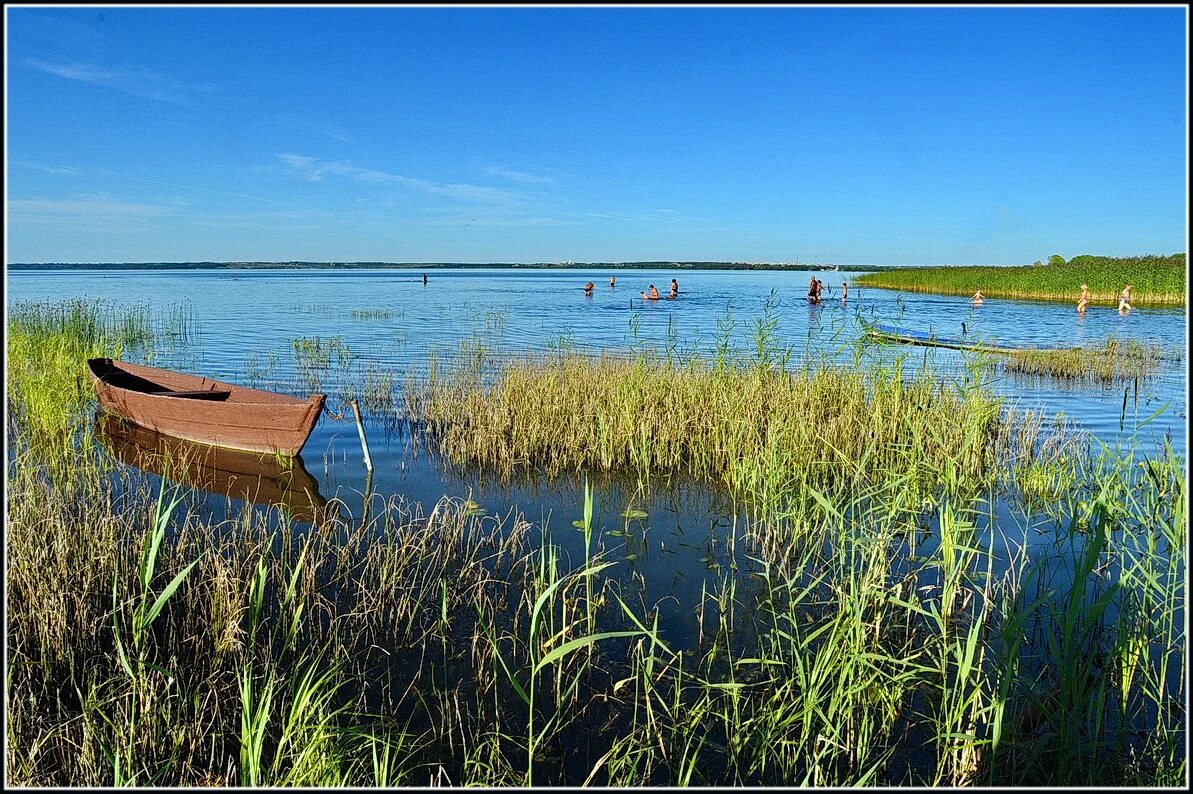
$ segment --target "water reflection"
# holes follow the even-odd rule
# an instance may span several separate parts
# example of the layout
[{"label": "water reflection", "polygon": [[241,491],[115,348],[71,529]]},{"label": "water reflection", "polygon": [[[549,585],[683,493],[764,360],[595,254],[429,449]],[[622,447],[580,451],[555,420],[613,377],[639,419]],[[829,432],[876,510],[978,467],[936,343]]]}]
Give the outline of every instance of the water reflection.
[{"label": "water reflection", "polygon": [[284,507],[292,521],[313,522],[328,510],[328,502],[320,493],[317,481],[306,469],[301,457],[287,458],[208,446],[167,436],[112,415],[99,412],[95,424],[96,435],[103,447],[120,461],[157,476],[213,494],[222,495],[254,504]]}]

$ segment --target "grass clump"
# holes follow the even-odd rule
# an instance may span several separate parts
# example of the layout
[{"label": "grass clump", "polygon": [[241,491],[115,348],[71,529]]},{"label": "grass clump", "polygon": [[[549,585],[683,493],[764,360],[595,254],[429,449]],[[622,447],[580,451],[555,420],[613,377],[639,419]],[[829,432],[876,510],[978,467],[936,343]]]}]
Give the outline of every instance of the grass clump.
[{"label": "grass clump", "polygon": [[1076,305],[1082,283],[1089,285],[1091,304],[1116,305],[1123,287],[1129,282],[1133,285],[1132,302],[1135,306],[1185,306],[1186,276],[1186,254],[1180,253],[1169,256],[1146,256],[1117,258],[1083,255],[1050,264],[1011,267],[989,266],[953,266],[900,268],[860,275],[854,280],[861,285],[909,291],[968,296],[979,290],[988,298],[1015,298],[1070,302]]},{"label": "grass clump", "polygon": [[1020,350],[1009,353],[1003,361],[1004,369],[1012,374],[1047,377],[1068,381],[1089,382],[1108,384],[1147,378],[1155,373],[1164,356],[1160,345],[1136,340],[1120,340],[1111,338],[1101,347],[1059,349]]},{"label": "grass clump", "polygon": [[189,310],[183,305],[174,305],[163,318],[156,318],[147,304],[123,308],[100,300],[71,300],[56,302],[18,302],[9,308],[6,333],[7,399],[10,411],[22,421],[32,436],[68,439],[73,431],[80,429],[80,419],[95,394],[86,369],[86,360],[100,357],[151,356],[159,340],[185,340],[191,332]]},{"label": "grass clump", "polygon": [[925,371],[906,379],[899,366],[866,370],[825,365],[794,372],[758,365],[667,360],[648,352],[633,358],[565,353],[501,362],[488,378],[477,367],[433,368],[427,381],[409,383],[405,393],[409,414],[427,425],[447,458],[508,472],[521,465],[536,468],[550,476],[570,470],[626,470],[641,474],[680,472],[759,496],[790,491],[802,485],[864,484],[868,477],[908,473],[910,487],[926,485],[946,462],[977,482],[983,479],[1010,444],[997,399],[962,382],[941,384]]}]

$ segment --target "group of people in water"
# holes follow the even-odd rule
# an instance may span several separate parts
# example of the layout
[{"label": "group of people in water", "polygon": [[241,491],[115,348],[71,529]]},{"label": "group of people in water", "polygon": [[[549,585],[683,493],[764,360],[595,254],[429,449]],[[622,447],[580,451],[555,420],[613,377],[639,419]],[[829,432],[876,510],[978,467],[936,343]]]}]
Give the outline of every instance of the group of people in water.
[{"label": "group of people in water", "polygon": [[[652,283],[646,292],[640,292],[643,300],[656,301],[662,299],[656,287]],[[673,278],[671,281],[670,292],[666,299],[677,299],[679,292],[679,288],[677,280]],[[595,288],[593,282],[589,281],[583,286],[583,290],[586,297],[592,297]],[[611,275],[609,283],[610,288],[616,288],[616,277]]]},{"label": "group of people in water", "polygon": [[[807,296],[808,304],[815,305],[822,303],[822,296],[824,283],[812,275]],[[847,302],[848,294],[848,282],[842,282],[841,287],[842,291],[841,296],[841,302],[843,305]]]},{"label": "group of people in water", "polygon": [[[821,303],[824,283],[812,275],[807,296],[808,303],[814,305]],[[1132,285],[1127,283],[1120,296],[1118,311],[1120,315],[1125,315],[1132,309],[1131,298]],[[1083,316],[1089,301],[1089,287],[1082,283],[1080,296],[1077,305],[1077,312]],[[662,299],[657,289],[652,283],[646,291],[640,293],[643,300],[656,301]],[[679,288],[677,280],[673,278],[667,299],[678,298]],[[971,298],[972,305],[981,306],[985,300],[981,291],[977,289]],[[841,282],[841,304],[846,304],[848,297],[848,282]],[[585,296],[592,297],[595,288],[593,281],[588,281],[583,288]],[[611,276],[609,282],[610,288],[616,288],[616,276]],[[424,275],[424,285],[427,277]]]},{"label": "group of people in water", "polygon": [[[1124,317],[1132,308],[1132,284],[1127,283],[1121,293],[1118,306],[1118,313]],[[1090,299],[1089,285],[1082,283],[1076,310],[1079,315],[1084,315]],[[983,305],[983,295],[978,289],[971,298],[971,303],[975,306]]]}]

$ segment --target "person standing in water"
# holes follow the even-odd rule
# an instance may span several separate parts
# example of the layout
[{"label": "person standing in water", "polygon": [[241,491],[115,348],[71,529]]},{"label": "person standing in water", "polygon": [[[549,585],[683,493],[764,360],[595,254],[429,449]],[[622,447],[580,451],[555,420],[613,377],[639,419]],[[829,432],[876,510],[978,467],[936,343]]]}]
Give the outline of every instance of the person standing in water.
[{"label": "person standing in water", "polygon": [[848,290],[848,282],[842,282],[842,293],[841,302],[843,305],[847,302]]},{"label": "person standing in water", "polygon": [[1132,285],[1127,283],[1120,296],[1119,306],[1118,310],[1120,315],[1124,315],[1130,311],[1132,307],[1131,302],[1131,295]]},{"label": "person standing in water", "polygon": [[971,299],[971,303],[975,306],[980,306],[983,302],[983,297],[981,292],[977,289]]},{"label": "person standing in water", "polygon": [[424,286],[428,284],[428,278],[427,276],[424,272],[422,275],[422,282]]},{"label": "person standing in water", "polygon": [[1085,284],[1081,284],[1081,291],[1077,305],[1077,314],[1084,314],[1089,300],[1089,287]]},{"label": "person standing in water", "polygon": [[659,300],[659,294],[655,286],[652,283],[649,287],[649,293],[645,292],[641,293],[643,300],[648,300],[655,301]]},{"label": "person standing in water", "polygon": [[679,290],[677,280],[673,278],[671,281],[670,296],[672,298],[677,298]]},{"label": "person standing in water", "polygon": [[611,288],[615,288],[615,283],[616,281],[615,276],[611,276],[609,282],[610,289]]},{"label": "person standing in water", "polygon": [[594,288],[594,283],[590,281],[584,285],[583,289],[586,296],[592,296]]}]

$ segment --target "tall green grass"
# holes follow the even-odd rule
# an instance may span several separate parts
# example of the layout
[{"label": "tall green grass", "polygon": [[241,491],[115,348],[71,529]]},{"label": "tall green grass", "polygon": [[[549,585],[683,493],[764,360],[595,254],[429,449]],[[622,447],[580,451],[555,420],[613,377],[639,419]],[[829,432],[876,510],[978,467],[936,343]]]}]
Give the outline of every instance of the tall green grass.
[{"label": "tall green grass", "polygon": [[1019,350],[1010,353],[1001,361],[1005,370],[1016,375],[1047,377],[1060,380],[1109,384],[1145,379],[1153,375],[1166,355],[1158,344],[1132,340],[1121,340],[1110,338],[1100,347],[1073,348],[1053,350]]},{"label": "tall green grass", "polygon": [[1185,253],[1169,255],[1116,258],[1084,255],[1075,257],[1066,263],[1010,267],[980,266],[951,266],[902,268],[863,274],[856,278],[856,284],[899,290],[968,296],[979,290],[988,298],[1016,298],[1070,302],[1076,305],[1083,284],[1090,286],[1090,304],[1117,305],[1120,293],[1127,283],[1133,284],[1132,303],[1138,306],[1185,306],[1186,264]]},{"label": "tall green grass", "polygon": [[409,415],[426,426],[448,459],[509,472],[525,466],[552,475],[583,469],[632,472],[643,475],[678,472],[718,483],[767,503],[810,486],[860,487],[876,473],[908,472],[908,488],[922,490],[937,482],[940,470],[950,467],[978,483],[1014,450],[1016,438],[1001,411],[1001,402],[966,376],[943,383],[926,371],[905,378],[900,366],[863,368],[816,365],[790,373],[765,357],[748,364],[671,359],[646,351],[632,358],[561,353],[502,362],[490,371],[466,364],[451,369],[433,366],[428,380],[408,383],[405,394]]}]

